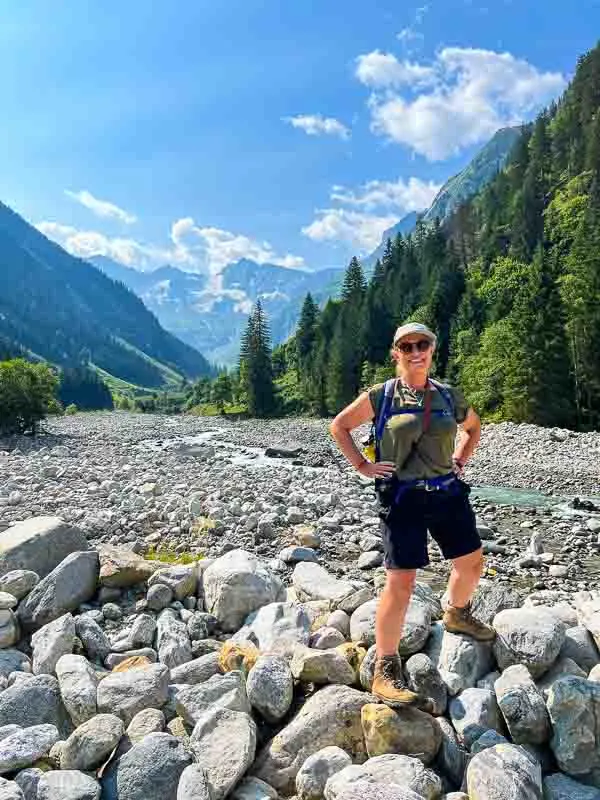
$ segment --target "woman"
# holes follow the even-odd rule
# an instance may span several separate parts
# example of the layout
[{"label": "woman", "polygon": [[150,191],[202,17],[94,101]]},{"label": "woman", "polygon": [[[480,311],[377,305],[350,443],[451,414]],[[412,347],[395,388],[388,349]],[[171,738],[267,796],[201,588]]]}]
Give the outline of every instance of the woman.
[{"label": "woman", "polygon": [[[405,685],[398,653],[404,620],[416,579],[416,570],[428,565],[427,528],[439,545],[444,557],[453,561],[447,592],[448,602],[443,619],[446,630],[469,635],[481,641],[494,639],[494,630],[472,617],[469,603],[479,581],[483,562],[481,542],[468,496],[470,489],[461,479],[463,469],[478,443],[480,436],[480,420],[474,410],[468,407],[460,390],[433,382],[429,375],[437,338],[424,324],[412,323],[399,327],[393,339],[392,357],[396,364],[397,379],[385,385],[378,385],[364,393],[337,415],[330,427],[332,435],[348,461],[365,477],[374,478],[380,502],[381,527],[385,554],[386,582],[378,604],[376,620],[377,657],[372,692],[391,705],[412,704],[420,698]],[[380,425],[381,438],[377,441],[378,457],[374,463],[363,456],[352,439],[351,430],[378,418],[386,424]],[[457,423],[462,427],[461,437],[456,443]]]}]

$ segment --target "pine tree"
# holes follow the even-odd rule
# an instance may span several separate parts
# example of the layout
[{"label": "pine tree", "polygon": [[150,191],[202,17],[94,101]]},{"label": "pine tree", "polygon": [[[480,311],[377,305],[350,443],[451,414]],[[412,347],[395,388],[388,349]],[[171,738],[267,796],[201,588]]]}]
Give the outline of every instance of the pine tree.
[{"label": "pine tree", "polygon": [[353,257],[347,269],[342,288],[342,300],[332,340],[327,379],[327,405],[330,412],[336,413],[354,398],[360,389],[361,367],[363,362],[364,338],[364,307],[366,292],[366,284],[362,268],[357,258]]},{"label": "pine tree", "polygon": [[240,351],[240,379],[250,416],[263,417],[273,413],[275,406],[275,390],[273,380],[272,358],[269,327],[261,302],[258,300],[249,318],[246,330],[243,336]]},{"label": "pine tree", "polygon": [[303,304],[295,337],[296,360],[299,386],[305,407],[310,409],[314,404],[317,395],[315,373],[316,345],[317,339],[319,310],[310,293],[308,293]]}]

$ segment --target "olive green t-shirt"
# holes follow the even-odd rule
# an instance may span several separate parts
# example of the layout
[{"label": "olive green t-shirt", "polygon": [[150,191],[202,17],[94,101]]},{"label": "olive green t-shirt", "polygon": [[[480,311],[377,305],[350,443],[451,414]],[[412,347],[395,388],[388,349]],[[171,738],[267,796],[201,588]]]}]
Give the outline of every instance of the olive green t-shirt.
[{"label": "olive green t-shirt", "polygon": [[[452,395],[454,406],[454,417],[451,413],[441,414],[431,413],[428,432],[423,433],[424,412],[397,414],[388,418],[380,445],[380,460],[396,463],[396,476],[402,480],[431,478],[449,473],[452,469],[452,461],[458,424],[464,422],[469,407],[461,390],[444,385]],[[424,408],[426,390],[415,390],[405,387],[399,379],[396,384],[391,411],[414,408]],[[386,384],[377,384],[367,391],[377,419],[384,394]],[[431,386],[431,410],[450,411],[448,403],[435,387]]]}]

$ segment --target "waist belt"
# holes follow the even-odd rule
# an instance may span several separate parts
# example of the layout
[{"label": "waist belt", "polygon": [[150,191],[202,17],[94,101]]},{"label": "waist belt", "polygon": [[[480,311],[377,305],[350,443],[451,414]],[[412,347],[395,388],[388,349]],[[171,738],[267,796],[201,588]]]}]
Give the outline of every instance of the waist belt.
[{"label": "waist belt", "polygon": [[399,498],[408,490],[416,489],[428,492],[432,492],[446,489],[453,485],[456,480],[456,476],[453,472],[445,475],[428,479],[417,479],[402,481],[398,481],[397,488],[395,495],[395,502],[398,502]]}]

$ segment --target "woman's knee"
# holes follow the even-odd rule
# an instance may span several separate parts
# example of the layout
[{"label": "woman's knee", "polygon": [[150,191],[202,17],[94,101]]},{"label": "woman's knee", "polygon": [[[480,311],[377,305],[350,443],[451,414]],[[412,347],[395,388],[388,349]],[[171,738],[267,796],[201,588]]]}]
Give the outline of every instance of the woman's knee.
[{"label": "woman's knee", "polygon": [[397,597],[410,597],[414,589],[416,580],[416,570],[388,570],[386,580],[385,591]]},{"label": "woman's knee", "polygon": [[460,573],[480,573],[483,567],[484,562],[483,551],[481,547],[479,549],[471,553],[456,559],[453,562],[453,566],[456,571]]}]

